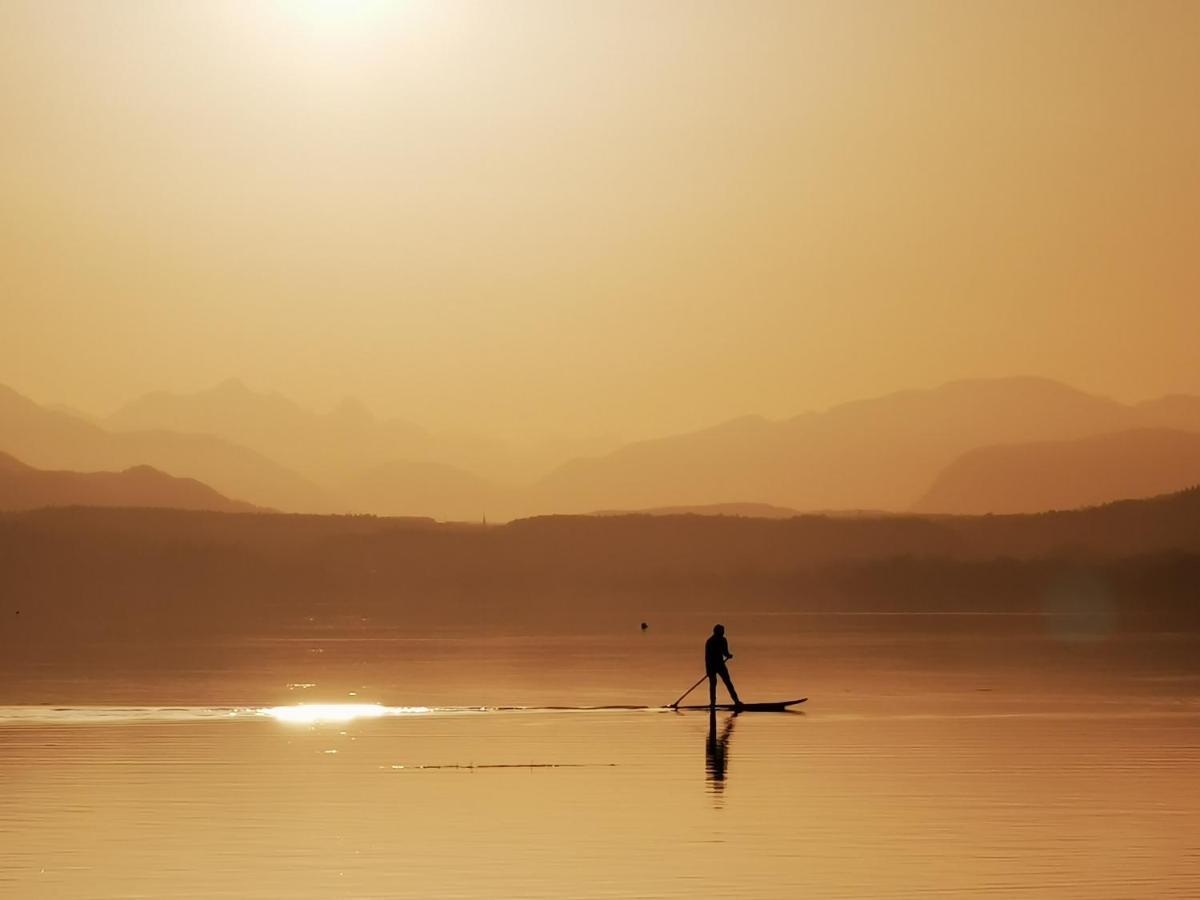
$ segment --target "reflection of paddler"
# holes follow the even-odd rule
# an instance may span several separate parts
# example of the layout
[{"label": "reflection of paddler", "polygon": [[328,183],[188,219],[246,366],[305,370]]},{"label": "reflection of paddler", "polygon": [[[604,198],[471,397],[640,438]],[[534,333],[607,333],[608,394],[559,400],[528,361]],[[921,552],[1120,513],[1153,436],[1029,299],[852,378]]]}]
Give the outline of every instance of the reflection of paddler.
[{"label": "reflection of paddler", "polygon": [[718,675],[722,679],[735,707],[742,706],[730,677],[726,662],[734,657],[729,650],[728,642],[724,635],[725,631],[723,624],[716,624],[713,630],[713,634],[705,643],[705,667],[710,687],[710,707],[716,707],[716,685]]},{"label": "reflection of paddler", "polygon": [[723,790],[728,765],[727,756],[729,743],[735,719],[734,715],[729,717],[723,726],[719,735],[717,729],[717,717],[715,709],[710,709],[708,734],[706,744],[706,767],[707,779],[713,787],[714,792]]}]

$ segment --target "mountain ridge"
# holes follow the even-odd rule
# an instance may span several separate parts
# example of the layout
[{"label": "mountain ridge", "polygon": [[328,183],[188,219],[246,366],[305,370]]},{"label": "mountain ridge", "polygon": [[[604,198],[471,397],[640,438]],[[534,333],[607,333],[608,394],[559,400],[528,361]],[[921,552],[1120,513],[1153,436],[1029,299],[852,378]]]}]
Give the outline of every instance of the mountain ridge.
[{"label": "mountain ridge", "polygon": [[996,444],[969,450],[946,467],[913,508],[917,512],[977,515],[1027,513],[1050,509],[1068,509],[1094,506],[1117,500],[1155,496],[1200,484],[1200,433],[1162,428],[1138,428],[1062,441]]},{"label": "mountain ridge", "polygon": [[[564,449],[552,442],[519,447],[493,437],[463,432],[434,432],[404,419],[375,416],[359,399],[347,396],[327,412],[315,412],[276,392],[254,391],[239,379],[228,379],[210,388],[192,393],[154,391],[133,399],[102,420],[103,425],[116,431],[159,429],[213,434],[264,454],[332,490],[359,476],[396,462],[444,464],[489,482],[507,486],[533,479],[559,461]],[[608,441],[583,441],[584,446],[608,447]],[[416,489],[417,485],[400,485],[397,490]]]},{"label": "mountain ridge", "polygon": [[[906,389],[778,419],[747,414],[699,430],[624,444],[604,453],[573,456],[526,485],[494,479],[463,463],[463,457],[497,457],[492,446],[463,435],[448,444],[426,443],[423,429],[402,420],[380,420],[351,397],[326,413],[312,413],[280,394],[255,391],[233,378],[192,396],[152,391],[100,422],[106,427],[162,424],[192,431],[153,429],[112,432],[101,441],[96,426],[58,412],[61,444],[108,444],[106,452],[39,454],[12,446],[33,463],[63,468],[112,468],[144,461],[173,474],[193,476],[230,495],[280,509],[426,515],[446,519],[510,519],[539,514],[756,504],[799,510],[876,510],[899,513],[918,505],[945,469],[966,452],[993,445],[1076,439],[1133,428],[1165,428],[1200,431],[1200,398],[1180,393],[1129,404],[1088,393],[1045,377],[960,379],[930,388]],[[277,490],[266,493],[247,490],[248,470],[239,482],[179,456],[256,454],[255,464],[295,474],[261,449],[281,447],[288,461],[302,461],[323,472],[319,500]],[[246,448],[230,438],[231,433],[258,445]],[[154,443],[171,443],[170,454]],[[226,433],[204,435],[203,427]],[[220,446],[196,446],[207,439]],[[5,422],[0,396],[0,429]]]},{"label": "mountain ridge", "polygon": [[195,479],[174,477],[147,465],[133,466],[118,472],[83,472],[46,470],[27,465],[10,454],[0,451],[0,509],[11,511],[66,506],[115,506],[141,508],[160,508],[241,513],[270,511],[261,507],[229,498]]},{"label": "mountain ridge", "polygon": [[574,513],[599,508],[648,508],[732,502],[770,503],[799,509],[842,508],[911,509],[943,468],[965,451],[995,443],[1075,438],[1137,426],[1169,426],[1179,418],[1191,423],[1193,402],[1187,397],[1165,403],[1124,404],[1040,377],[1020,376],[1000,379],[964,379],[928,389],[909,389],[778,420],[764,420],[747,427],[744,419],[732,420],[723,427],[629,444],[605,456],[571,461],[546,477],[532,490],[536,505],[546,508],[555,496],[560,510]]},{"label": "mountain ridge", "polygon": [[302,512],[330,512],[336,508],[322,490],[304,478],[256,452],[211,435],[152,430],[113,433],[98,425],[40,405],[0,384],[0,446],[29,465],[44,469],[82,471],[114,471],[147,464],[171,476],[194,478],[222,494],[266,507]]}]

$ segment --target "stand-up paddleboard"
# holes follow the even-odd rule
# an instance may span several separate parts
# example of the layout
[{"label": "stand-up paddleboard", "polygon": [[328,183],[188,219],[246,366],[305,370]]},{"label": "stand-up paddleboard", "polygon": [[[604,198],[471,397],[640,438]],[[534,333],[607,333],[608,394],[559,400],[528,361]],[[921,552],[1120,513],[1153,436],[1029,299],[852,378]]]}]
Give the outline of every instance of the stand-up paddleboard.
[{"label": "stand-up paddleboard", "polygon": [[[714,709],[738,712],[782,712],[792,707],[806,702],[807,698],[799,698],[794,700],[770,702],[746,703],[738,705],[730,704],[717,704]],[[672,709],[685,710],[708,710],[714,707],[706,705],[691,705],[668,707]]]}]

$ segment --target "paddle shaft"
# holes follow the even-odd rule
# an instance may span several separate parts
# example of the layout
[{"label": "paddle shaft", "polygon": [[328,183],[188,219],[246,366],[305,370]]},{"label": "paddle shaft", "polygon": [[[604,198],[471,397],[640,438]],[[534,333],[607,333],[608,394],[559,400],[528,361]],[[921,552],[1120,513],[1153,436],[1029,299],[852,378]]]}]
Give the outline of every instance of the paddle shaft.
[{"label": "paddle shaft", "polygon": [[706,673],[676,700],[669,706],[674,707],[678,707],[679,703],[683,701],[686,697],[708,678],[707,672]]}]

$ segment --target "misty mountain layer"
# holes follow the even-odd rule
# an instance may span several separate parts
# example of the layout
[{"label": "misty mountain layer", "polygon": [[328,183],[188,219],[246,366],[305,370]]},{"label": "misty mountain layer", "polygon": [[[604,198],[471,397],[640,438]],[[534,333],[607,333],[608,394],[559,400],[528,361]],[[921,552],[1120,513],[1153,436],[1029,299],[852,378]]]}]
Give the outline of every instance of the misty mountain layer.
[{"label": "misty mountain layer", "polygon": [[250,504],[230,499],[194,479],[173,477],[147,466],[138,466],[119,472],[84,472],[39,470],[24,464],[7,454],[0,452],[0,510],[24,510],[66,506],[164,508],[226,512],[250,512],[263,510]]},{"label": "misty mountain layer", "polygon": [[1102,504],[1116,498],[1149,497],[1200,483],[1200,433],[1163,429],[1138,429],[1071,440],[999,445],[971,450],[946,467],[914,508],[918,511],[966,514],[1039,512],[1048,509],[1068,509]]},{"label": "misty mountain layer", "polygon": [[[780,507],[789,510],[973,511],[1041,510],[1152,494],[1186,487],[1195,481],[1194,446],[1185,434],[1200,434],[1200,397],[1176,396],[1127,405],[1038,377],[957,381],[934,389],[904,391],[776,421],[749,416],[700,431],[629,444],[597,455],[594,441],[531,450],[484,438],[436,435],[403,420],[379,419],[351,400],[326,414],[312,413],[280,395],[255,392],[235,380],[194,395],[148,394],[97,424],[31,403],[8,390],[0,390],[0,445],[34,466],[62,469],[119,469],[146,463],[173,475],[200,479],[221,493],[285,511],[352,512],[495,521],[537,514],[612,510]],[[1080,445],[1075,457],[1058,445],[1126,432],[1142,436]],[[993,448],[1038,445],[1020,453]],[[1088,484],[1066,487],[1089,470]],[[1083,467],[1079,455],[1102,455]]]}]

